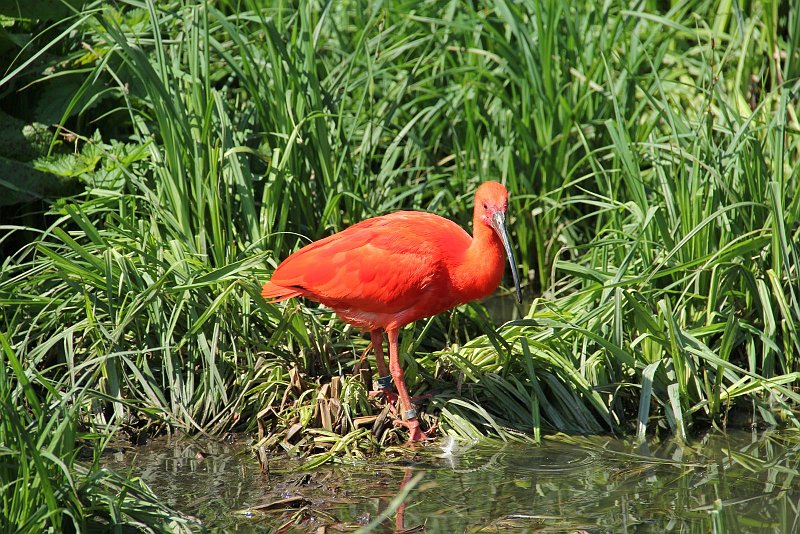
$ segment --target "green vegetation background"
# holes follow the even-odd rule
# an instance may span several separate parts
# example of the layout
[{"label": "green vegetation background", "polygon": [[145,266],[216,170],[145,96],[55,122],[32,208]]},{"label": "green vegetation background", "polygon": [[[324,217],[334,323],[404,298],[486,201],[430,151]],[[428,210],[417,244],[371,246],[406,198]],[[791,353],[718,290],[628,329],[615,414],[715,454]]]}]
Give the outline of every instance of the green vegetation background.
[{"label": "green vegetation background", "polygon": [[[0,478],[5,524],[25,530],[109,522],[173,530],[192,527],[192,521],[162,506],[146,486],[100,468],[100,454],[111,439],[171,430],[218,432],[261,427],[265,445],[311,454],[310,465],[343,455],[362,456],[399,438],[393,430],[376,436],[353,421],[375,410],[353,369],[367,341],[309,302],[269,305],[257,293],[275,265],[298,247],[367,217],[402,208],[430,210],[469,226],[473,189],[487,178],[504,182],[511,192],[510,225],[530,300],[518,319],[502,325],[478,303],[406,329],[402,346],[413,391],[434,393],[425,413],[440,420],[441,432],[468,439],[485,436],[536,441],[545,433],[673,434],[687,440],[697,428],[797,424],[800,287],[798,280],[800,22],[793,2],[672,1],[605,2],[255,2],[85,2],[17,4],[0,10],[0,364]],[[325,383],[342,374],[333,423],[322,424],[318,401]],[[305,430],[289,443],[286,432],[297,422]]]}]

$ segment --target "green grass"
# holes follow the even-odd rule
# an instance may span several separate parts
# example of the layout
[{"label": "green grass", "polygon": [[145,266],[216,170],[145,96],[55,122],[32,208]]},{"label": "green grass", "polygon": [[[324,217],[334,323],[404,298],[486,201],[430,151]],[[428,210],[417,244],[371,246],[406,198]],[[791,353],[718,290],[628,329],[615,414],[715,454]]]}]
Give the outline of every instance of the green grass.
[{"label": "green grass", "polygon": [[[266,443],[277,447],[296,421],[305,429],[299,442],[283,444],[291,453],[314,453],[312,464],[337,456],[370,454],[402,436],[354,431],[354,418],[377,411],[352,369],[367,341],[311,303],[266,304],[257,293],[275,265],[299,246],[367,217],[406,207],[434,211],[468,226],[473,189],[487,178],[503,181],[511,191],[510,226],[532,306],[503,326],[476,303],[408,328],[402,337],[408,379],[414,391],[434,393],[426,415],[439,418],[443,432],[470,439],[488,434],[535,441],[545,432],[667,434],[690,440],[693,431],[752,419],[762,425],[797,425],[800,309],[798,242],[800,21],[788,5],[720,1],[640,2],[629,5],[549,2],[441,3],[261,3],[241,1],[89,4],[59,23],[34,12],[3,19],[0,106],[28,124],[60,124],[44,149],[14,132],[3,134],[39,156],[31,161],[0,150],[0,163],[53,174],[80,193],[61,199],[61,190],[36,190],[33,202],[2,206],[0,331],[20,365],[5,370],[4,386],[24,425],[37,421],[33,404],[63,406],[51,423],[65,427],[65,441],[47,459],[62,461],[64,476],[86,465],[89,488],[99,467],[73,457],[85,434],[105,436],[86,445],[100,452],[107,437],[142,425],[150,434],[169,428],[218,432],[234,428],[261,429]],[[329,430],[321,429],[322,386],[342,374],[341,411]],[[73,506],[75,522],[84,520],[69,491],[54,490],[56,506]],[[7,172],[0,187],[19,194],[29,184]],[[38,386],[23,406],[21,372]],[[33,459],[18,462],[33,474]]]},{"label": "green grass", "polygon": [[0,405],[4,415],[0,424],[0,479],[3,483],[2,504],[3,529],[12,532],[33,532],[49,529],[57,532],[115,528],[151,529],[156,531],[175,532],[190,531],[197,523],[162,505],[149,488],[136,478],[129,479],[100,466],[100,457],[110,434],[101,424],[94,433],[80,427],[92,426],[85,420],[84,406],[93,396],[98,399],[103,397],[82,384],[96,378],[79,371],[79,382],[69,387],[63,383],[53,383],[34,370],[25,371],[22,361],[0,333]]}]

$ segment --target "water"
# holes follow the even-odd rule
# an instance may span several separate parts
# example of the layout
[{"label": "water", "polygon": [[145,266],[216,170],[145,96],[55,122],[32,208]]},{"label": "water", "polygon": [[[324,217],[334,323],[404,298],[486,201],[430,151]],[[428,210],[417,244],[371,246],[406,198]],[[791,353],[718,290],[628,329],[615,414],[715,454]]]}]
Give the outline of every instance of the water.
[{"label": "water", "polygon": [[[271,458],[269,474],[263,473],[243,441],[233,445],[186,439],[158,440],[113,458],[111,467],[127,466],[172,507],[200,518],[208,527],[243,532],[275,532],[282,528],[289,532],[350,532],[376,521],[383,511],[387,517],[376,529],[383,532],[424,527],[428,532],[698,532],[800,532],[800,435],[796,432],[736,433],[710,434],[686,446],[674,441],[638,446],[629,442],[607,438],[549,438],[540,446],[505,445],[493,442],[468,445],[441,440],[421,449],[354,465],[329,465],[310,472],[301,471],[301,462],[279,457]],[[395,497],[408,490],[402,503]]]}]

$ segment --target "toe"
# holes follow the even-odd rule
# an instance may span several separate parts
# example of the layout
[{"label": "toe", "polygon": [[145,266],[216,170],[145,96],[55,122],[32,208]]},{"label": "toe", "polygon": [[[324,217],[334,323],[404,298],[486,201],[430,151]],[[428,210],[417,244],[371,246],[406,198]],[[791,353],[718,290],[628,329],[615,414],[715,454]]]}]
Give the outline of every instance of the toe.
[{"label": "toe", "polygon": [[419,421],[416,417],[409,420],[401,420],[397,419],[393,421],[396,426],[404,426],[409,429],[409,444],[428,441],[433,439],[432,436],[435,432],[438,425],[436,425],[426,432],[422,432]]}]

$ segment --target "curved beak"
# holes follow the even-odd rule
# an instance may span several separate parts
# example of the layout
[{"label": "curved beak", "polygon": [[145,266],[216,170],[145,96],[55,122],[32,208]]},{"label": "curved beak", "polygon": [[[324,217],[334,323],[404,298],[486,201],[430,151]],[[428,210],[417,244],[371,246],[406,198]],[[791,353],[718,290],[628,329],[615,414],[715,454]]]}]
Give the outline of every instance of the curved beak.
[{"label": "curved beak", "polygon": [[516,290],[517,299],[520,304],[522,301],[522,295],[518,275],[516,262],[514,257],[505,223],[505,213],[501,211],[497,211],[492,214],[491,221],[491,225],[503,243],[511,270]]}]

